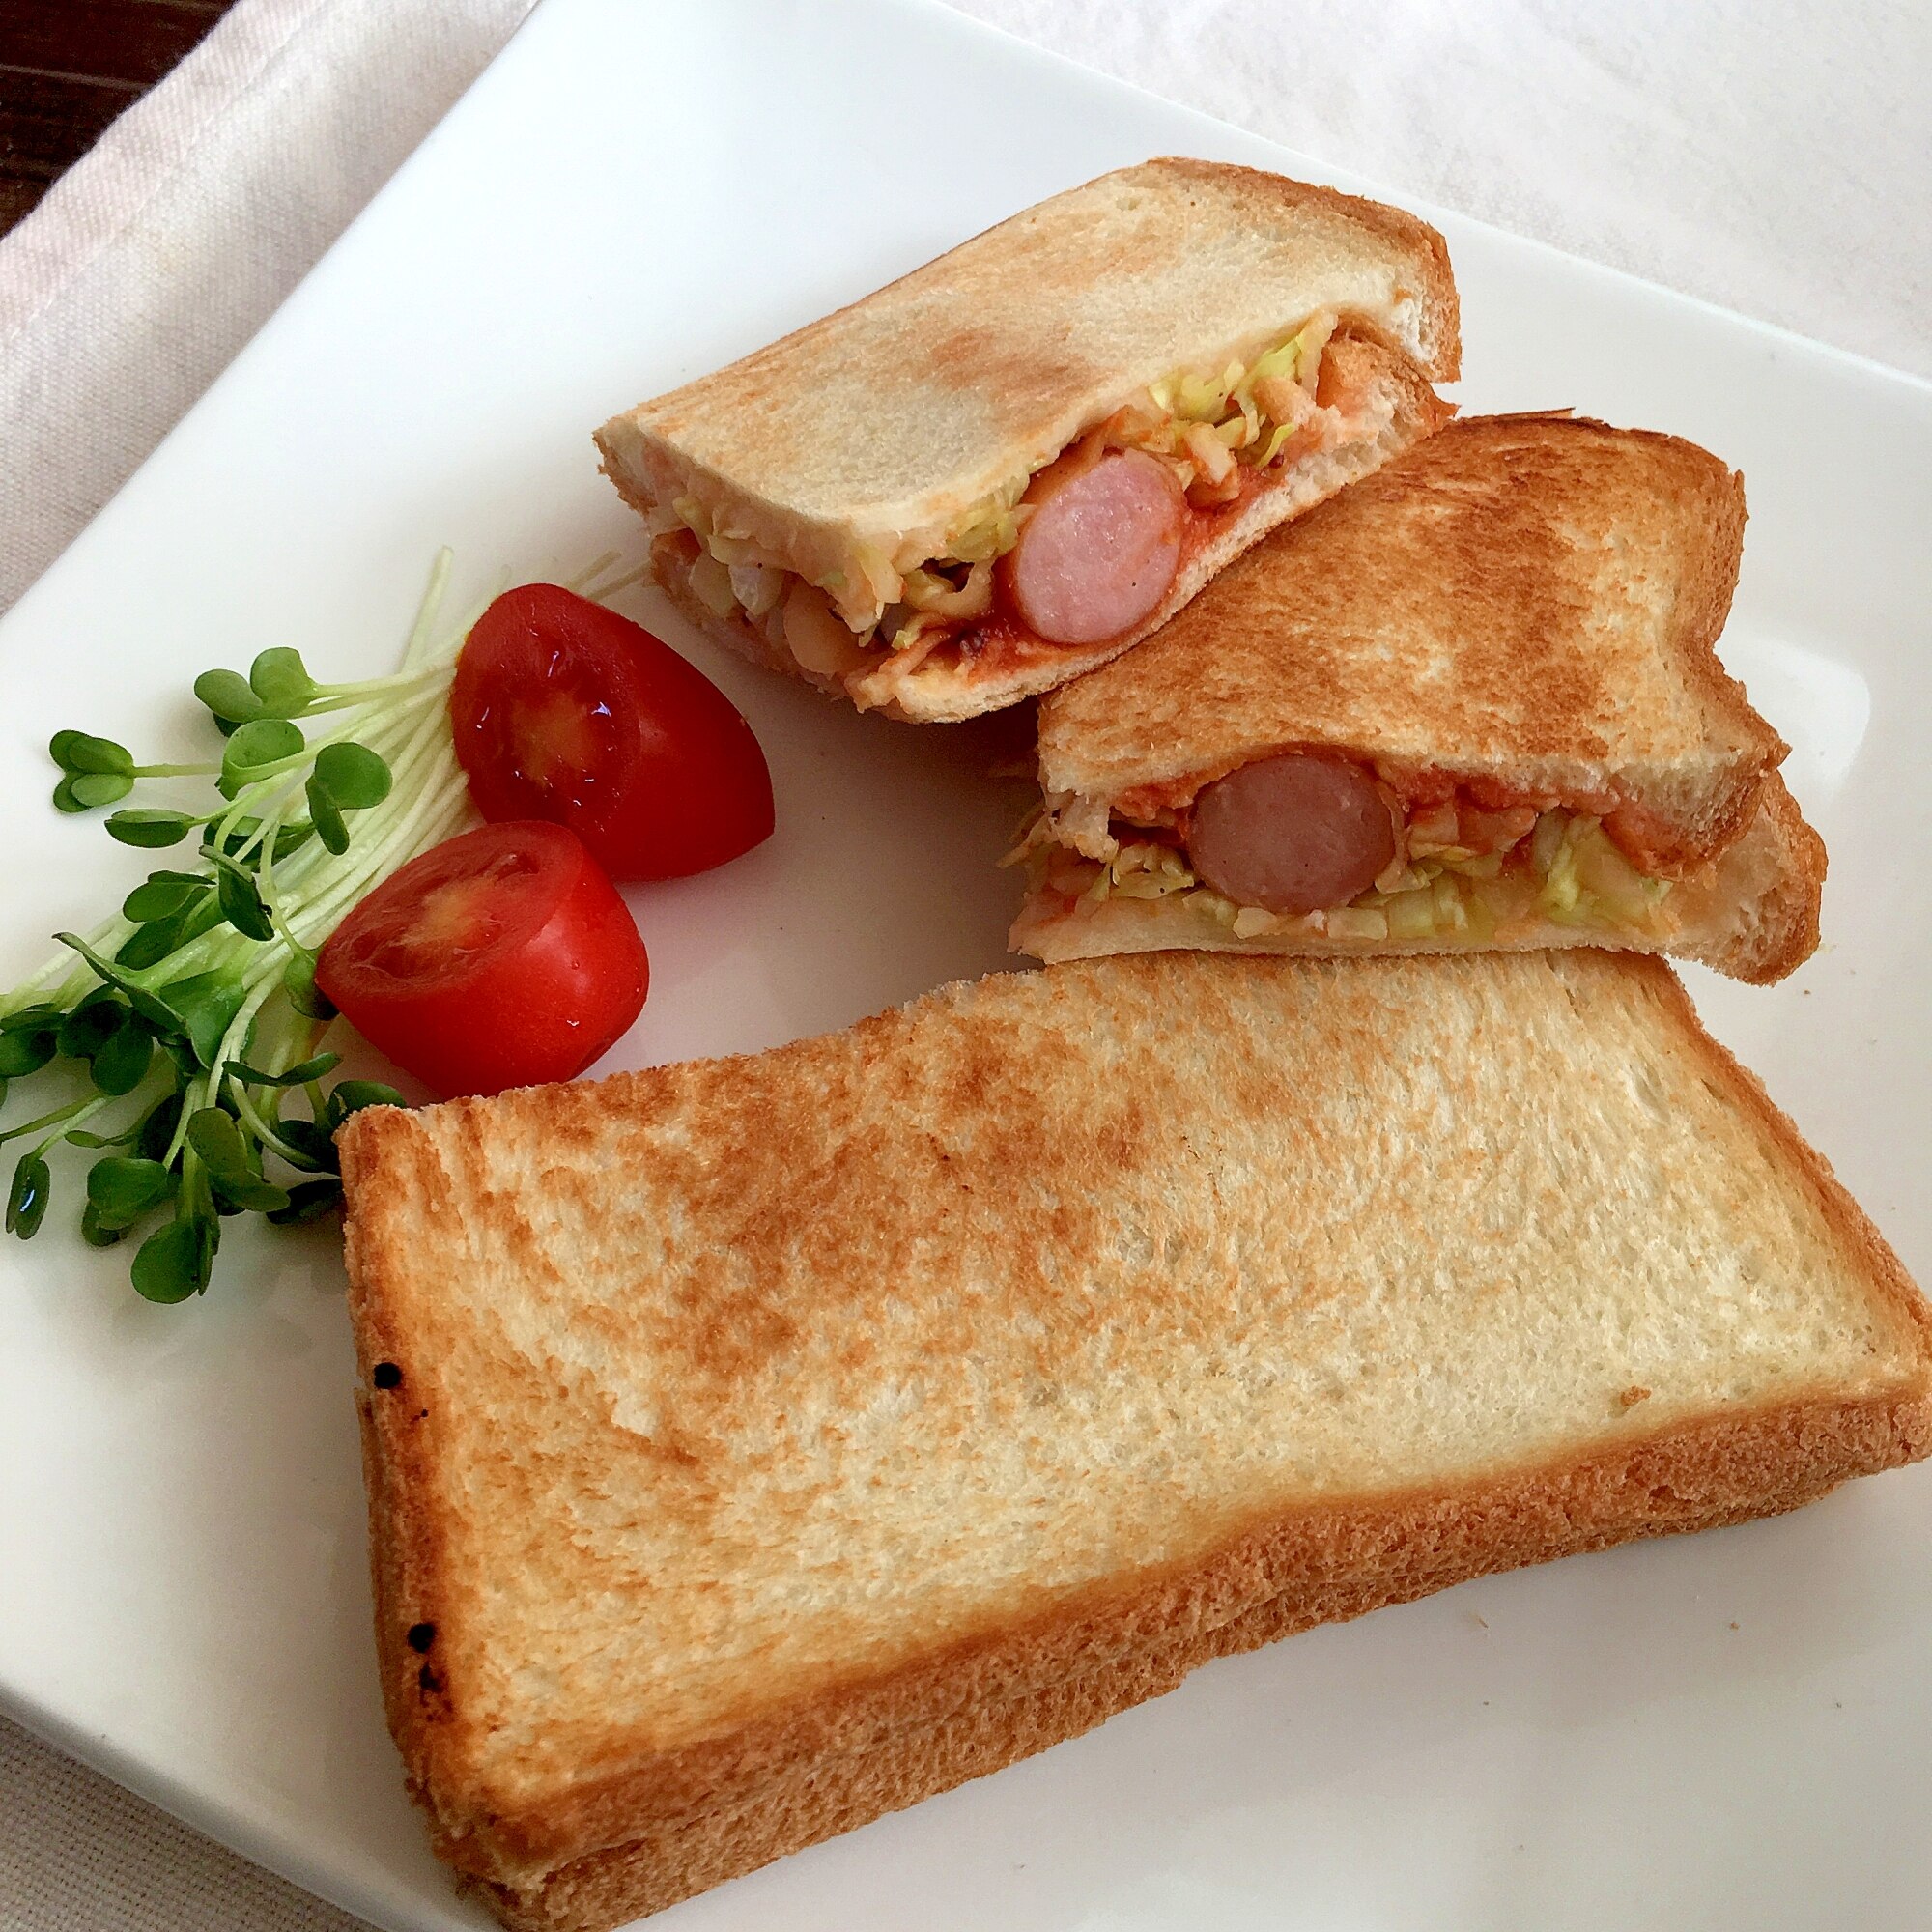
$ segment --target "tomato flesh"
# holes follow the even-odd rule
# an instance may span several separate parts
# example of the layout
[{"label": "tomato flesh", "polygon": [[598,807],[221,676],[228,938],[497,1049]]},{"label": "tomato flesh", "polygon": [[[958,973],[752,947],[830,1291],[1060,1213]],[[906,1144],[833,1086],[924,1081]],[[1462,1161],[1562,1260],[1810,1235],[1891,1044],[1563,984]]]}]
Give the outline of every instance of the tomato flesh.
[{"label": "tomato flesh", "polygon": [[647,953],[627,907],[575,833],[548,822],[509,821],[459,836],[415,858],[369,894],[343,921],[317,959],[316,983],[358,1030],[395,1062],[444,1096],[574,1078],[614,1043],[640,1011],[649,986]]},{"label": "tomato flesh", "polygon": [[611,878],[635,880],[680,877],[721,865],[759,844],[774,829],[770,770],[750,725],[702,673],[640,626],[558,585],[526,583],[497,598],[474,626],[460,655],[449,704],[456,749],[478,810],[487,820],[547,819],[572,828]]}]

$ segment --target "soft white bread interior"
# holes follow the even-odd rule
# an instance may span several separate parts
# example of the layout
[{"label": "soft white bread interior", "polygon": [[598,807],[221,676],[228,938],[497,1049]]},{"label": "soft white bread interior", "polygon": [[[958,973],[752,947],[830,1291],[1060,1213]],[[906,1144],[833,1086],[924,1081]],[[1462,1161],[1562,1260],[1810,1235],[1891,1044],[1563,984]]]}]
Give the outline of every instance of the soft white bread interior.
[{"label": "soft white bread interior", "polygon": [[1932,1330],[1925,1306],[1878,1235],[1753,1080],[1706,1037],[1662,964],[1594,952],[1337,963],[1151,954],[959,984],[840,1033],[758,1055],[353,1119],[341,1138],[384,1688],[391,1724],[437,1846],[512,1925],[556,1932],[601,1929],[1072,1734],[1219,1653],[1524,1561],[1796,1506],[1843,1479],[1925,1454],[1932,1432]]},{"label": "soft white bread interior", "polygon": [[612,418],[596,433],[606,473],[647,515],[683,495],[802,577],[856,592],[876,555],[903,570],[940,554],[961,516],[1025,477],[1149,385],[1186,370],[1216,371],[1231,358],[1244,359],[1326,308],[1355,332],[1398,351],[1429,380],[1451,381],[1460,373],[1459,306],[1443,240],[1433,228],[1401,211],[1250,168],[1167,157],[1106,175],[1005,221],[879,291],[717,372]]}]

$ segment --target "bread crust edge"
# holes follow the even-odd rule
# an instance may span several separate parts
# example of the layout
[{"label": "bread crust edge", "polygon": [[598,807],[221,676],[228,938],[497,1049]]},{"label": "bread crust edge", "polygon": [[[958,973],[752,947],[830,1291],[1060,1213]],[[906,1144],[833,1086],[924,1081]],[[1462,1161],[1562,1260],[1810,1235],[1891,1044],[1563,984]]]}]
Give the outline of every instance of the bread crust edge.
[{"label": "bread crust edge", "polygon": [[[1357,1504],[1312,1505],[1223,1548],[1189,1580],[1218,1603],[1190,1623],[1176,1617],[1155,1640],[993,1705],[965,1708],[957,1720],[907,1721],[869,1749],[794,1760],[715,1805],[661,1822],[637,1837],[508,1881],[471,1872],[465,1881],[513,1932],[601,1932],[1080,1734],[1121,1711],[1173,1689],[1197,1666],[1325,1622],[1344,1621],[1483,1576],[1653,1536],[1697,1531],[1788,1511],[1817,1499],[1845,1480],[1924,1457],[1932,1448],[1932,1396],[1923,1361],[1912,1386],[1862,1399],[1786,1402],[1748,1415],[1706,1416],[1578,1462],[1442,1491]],[[1175,1580],[1163,1579],[1151,1596],[1169,1598]]]}]

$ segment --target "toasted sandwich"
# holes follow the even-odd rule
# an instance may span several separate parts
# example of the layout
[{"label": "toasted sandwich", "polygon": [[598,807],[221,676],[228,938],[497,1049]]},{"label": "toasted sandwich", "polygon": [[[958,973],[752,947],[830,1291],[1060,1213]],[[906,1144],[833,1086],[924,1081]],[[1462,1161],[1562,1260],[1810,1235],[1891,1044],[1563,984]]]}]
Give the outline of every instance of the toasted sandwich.
[{"label": "toasted sandwich", "polygon": [[1662,962],[1589,952],[1341,963],[1162,953],[956,984],[844,1032],[761,1054],[355,1118],[340,1136],[383,1680],[390,1722],[437,1848],[513,1928],[579,1932],[611,1926],[1082,1731],[1214,1657],[1500,1569],[1791,1508],[1932,1445],[1932,1316],[1878,1235],[1753,1080],[1706,1036]]},{"label": "toasted sandwich", "polygon": [[1047,961],[1170,947],[1315,955],[1588,945],[1671,952],[1755,983],[1784,977],[1815,950],[1825,854],[1777,775],[1787,749],[1715,655],[1739,571],[1746,508],[1740,479],[1710,454],[1681,440],[1548,414],[1463,419],[1247,554],[1154,637],[1123,658],[1050,695],[1038,708],[1038,768],[1045,803],[1012,857],[1029,865],[1029,887],[1011,943]]},{"label": "toasted sandwich", "polygon": [[718,372],[613,418],[596,433],[605,471],[651,524],[656,579],[691,621],[737,650],[855,702],[913,720],[953,721],[1010,704],[1108,660],[1155,628],[1246,546],[1427,435],[1451,412],[1429,385],[1459,374],[1458,299],[1441,236],[1403,212],[1248,168],[1165,158],[1105,176],[1002,223],[886,288]]}]

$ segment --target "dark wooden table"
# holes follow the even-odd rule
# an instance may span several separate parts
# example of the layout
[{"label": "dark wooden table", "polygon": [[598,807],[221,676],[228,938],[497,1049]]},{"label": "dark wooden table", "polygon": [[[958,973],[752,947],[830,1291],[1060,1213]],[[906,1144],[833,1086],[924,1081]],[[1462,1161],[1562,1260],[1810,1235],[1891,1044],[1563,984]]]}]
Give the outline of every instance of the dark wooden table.
[{"label": "dark wooden table", "polygon": [[0,0],[0,234],[23,217],[56,178],[86,151],[111,121],[170,70],[203,36],[235,0]]}]

